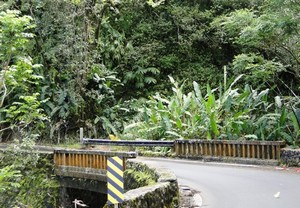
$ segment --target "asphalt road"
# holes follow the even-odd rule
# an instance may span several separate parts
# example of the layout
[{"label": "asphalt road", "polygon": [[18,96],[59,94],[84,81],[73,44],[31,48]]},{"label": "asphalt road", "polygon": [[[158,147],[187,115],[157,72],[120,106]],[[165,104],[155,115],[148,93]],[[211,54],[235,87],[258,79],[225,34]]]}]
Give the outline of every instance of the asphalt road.
[{"label": "asphalt road", "polygon": [[202,207],[205,208],[300,208],[300,174],[295,171],[278,170],[277,168],[273,167],[266,168],[254,166],[245,166],[218,164],[184,160],[157,159],[143,158],[142,160],[150,163],[154,163],[155,166],[165,167],[173,171],[176,175],[180,184],[189,186],[201,192],[203,202]]}]

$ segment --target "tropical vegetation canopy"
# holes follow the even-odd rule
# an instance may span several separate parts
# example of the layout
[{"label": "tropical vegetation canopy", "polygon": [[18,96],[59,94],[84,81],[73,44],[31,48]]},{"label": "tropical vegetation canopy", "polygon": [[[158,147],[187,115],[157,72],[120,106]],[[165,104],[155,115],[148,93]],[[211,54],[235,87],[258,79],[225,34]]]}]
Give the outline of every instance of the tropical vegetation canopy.
[{"label": "tropical vegetation canopy", "polygon": [[299,145],[299,124],[297,106],[299,102],[300,82],[300,2],[292,0],[207,0],[200,1],[184,0],[31,0],[0,0],[0,139],[3,141],[34,136],[40,141],[51,143],[67,142],[77,136],[79,127],[85,127],[90,137],[107,137],[110,133],[120,138],[135,139],[240,139],[263,140],[284,140],[293,145]]}]

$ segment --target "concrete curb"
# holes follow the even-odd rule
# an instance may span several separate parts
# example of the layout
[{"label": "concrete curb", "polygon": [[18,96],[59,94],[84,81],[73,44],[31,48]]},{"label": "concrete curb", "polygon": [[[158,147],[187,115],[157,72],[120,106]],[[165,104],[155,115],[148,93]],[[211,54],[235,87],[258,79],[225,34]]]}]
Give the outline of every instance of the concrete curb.
[{"label": "concrete curb", "polygon": [[227,163],[238,164],[247,165],[256,165],[271,166],[275,166],[279,165],[279,161],[273,160],[261,159],[243,158],[224,157],[207,156],[204,156],[200,157],[194,157],[196,158],[190,157],[177,157],[180,159],[195,160],[204,162],[208,162]]},{"label": "concrete curb", "polygon": [[155,184],[142,187],[134,189],[127,191],[124,195],[125,200],[121,205],[120,203],[120,208],[126,208],[137,207],[141,208],[160,207],[172,208],[177,207],[178,202],[179,198],[179,193],[178,189],[179,189],[176,175],[168,169],[159,167],[155,165],[147,163],[148,162],[139,161],[136,159],[132,159],[127,161],[128,163],[137,164],[142,164],[146,166],[150,169],[154,171],[155,175],[157,176],[157,180]]},{"label": "concrete curb", "polygon": [[180,208],[198,208],[202,207],[203,201],[200,192],[196,190],[192,189],[188,186],[184,185],[179,185],[180,197]]},{"label": "concrete curb", "polygon": [[[179,196],[179,208],[198,208],[202,207],[203,203],[201,192],[186,185],[180,184],[178,184]],[[129,161],[134,162],[138,162],[142,163],[146,165],[151,169],[155,170],[155,171],[158,175],[159,176],[158,183],[165,182],[173,182],[177,183],[177,178],[175,174],[171,171],[169,169],[160,167],[156,164],[150,163],[152,162],[146,161],[146,162],[138,158],[136,159],[132,159]],[[140,195],[141,191],[141,189],[140,188],[139,193]]]}]

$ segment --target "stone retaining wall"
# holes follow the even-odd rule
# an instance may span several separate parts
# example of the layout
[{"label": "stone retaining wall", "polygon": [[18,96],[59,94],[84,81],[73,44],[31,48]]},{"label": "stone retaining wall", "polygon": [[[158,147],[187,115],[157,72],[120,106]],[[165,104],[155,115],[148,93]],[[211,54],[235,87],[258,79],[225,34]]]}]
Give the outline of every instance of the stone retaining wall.
[{"label": "stone retaining wall", "polygon": [[[144,208],[156,208],[160,207],[169,208],[175,208],[179,207],[179,189],[176,177],[174,173],[167,169],[154,167],[148,164],[143,166],[140,162],[128,161],[128,167],[139,167],[137,171],[143,167],[144,171],[153,172],[154,174],[153,178],[156,178],[156,182],[155,184],[142,187],[127,191],[124,195],[125,199],[123,203],[118,205],[121,208],[131,208],[135,207]],[[148,166],[149,170],[146,170]]]},{"label": "stone retaining wall", "polygon": [[286,165],[289,166],[296,166],[300,167],[300,149],[295,149],[283,148],[281,151],[281,162]]}]

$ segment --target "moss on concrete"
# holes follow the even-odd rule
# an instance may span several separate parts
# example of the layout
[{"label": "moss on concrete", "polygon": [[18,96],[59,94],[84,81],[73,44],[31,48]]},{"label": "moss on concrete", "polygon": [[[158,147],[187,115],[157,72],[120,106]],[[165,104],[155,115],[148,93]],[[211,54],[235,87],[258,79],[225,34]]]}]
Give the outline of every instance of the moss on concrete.
[{"label": "moss on concrete", "polygon": [[[118,205],[121,208],[130,208],[134,207],[145,208],[155,208],[159,207],[164,208],[175,208],[179,207],[179,189],[176,176],[170,171],[162,168],[158,168],[139,162],[127,161],[127,169],[125,172],[125,187],[129,190],[124,194],[125,199],[123,203]],[[110,205],[106,207],[114,207]]]},{"label": "moss on concrete", "polygon": [[154,169],[149,168],[148,166],[142,163],[139,163],[127,162],[126,167],[127,167],[125,172],[124,173],[124,186],[125,190],[130,190],[146,186],[155,184],[156,180],[157,182],[158,177]]},{"label": "moss on concrete", "polygon": [[281,150],[281,163],[284,165],[289,166],[293,166],[300,167],[300,149],[295,149],[285,148]]}]

